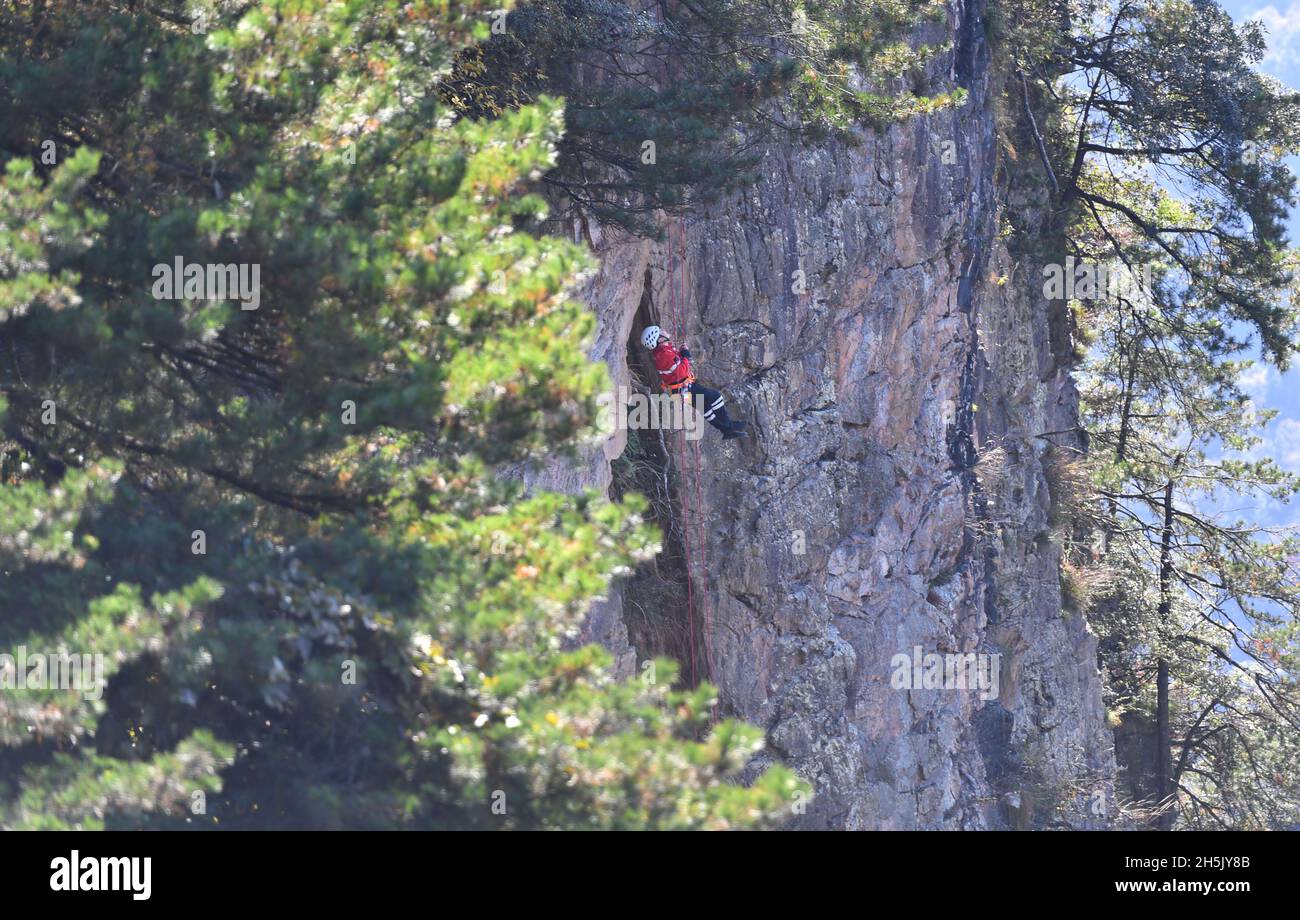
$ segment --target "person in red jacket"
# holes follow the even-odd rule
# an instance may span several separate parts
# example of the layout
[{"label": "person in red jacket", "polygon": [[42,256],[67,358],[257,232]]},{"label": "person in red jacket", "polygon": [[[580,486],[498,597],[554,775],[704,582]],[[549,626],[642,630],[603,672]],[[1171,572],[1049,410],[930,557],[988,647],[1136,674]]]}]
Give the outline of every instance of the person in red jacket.
[{"label": "person in red jacket", "polygon": [[641,343],[651,352],[661,383],[669,393],[679,393],[692,399],[696,408],[713,427],[717,428],[726,440],[744,437],[746,422],[731,419],[725,407],[725,399],[720,392],[697,382],[692,372],[689,349],[685,347],[677,348],[658,325],[650,325],[642,332]]}]

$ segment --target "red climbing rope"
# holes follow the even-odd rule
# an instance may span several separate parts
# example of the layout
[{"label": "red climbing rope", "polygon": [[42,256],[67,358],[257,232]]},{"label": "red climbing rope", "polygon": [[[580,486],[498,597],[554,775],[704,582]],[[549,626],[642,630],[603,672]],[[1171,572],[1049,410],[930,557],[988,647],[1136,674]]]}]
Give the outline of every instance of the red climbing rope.
[{"label": "red climbing rope", "polygon": [[[712,652],[712,629],[710,609],[706,590],[703,607],[703,636],[705,652],[707,679],[714,683],[714,666]],[[706,589],[708,576],[707,544],[700,515],[695,516],[700,557],[700,563]],[[695,440],[694,445],[695,462],[694,471],[697,513],[703,507],[700,471],[702,467],[700,451],[700,440]],[[679,236],[680,250],[679,254],[684,268],[685,262],[684,227]],[[717,705],[716,700],[711,709],[712,722],[717,723]],[[686,272],[683,267],[682,275],[683,295],[681,300],[685,301]]]},{"label": "red climbing rope", "polygon": [[[694,609],[692,582],[690,541],[686,502],[682,500],[682,533],[686,570],[688,634],[691,680],[692,686],[697,685]],[[668,235],[666,278],[673,329],[673,340],[680,344],[683,333],[681,318],[681,309],[673,276],[672,225],[670,225]],[[679,476],[685,461],[684,433],[679,458]]]},{"label": "red climbing rope", "polygon": [[[697,685],[692,566],[688,485],[684,476],[688,467],[686,461],[686,437],[683,431],[679,456],[679,470],[682,477],[683,539],[687,577],[688,628],[690,640],[692,684]],[[707,600],[707,545],[701,521],[696,515],[696,543],[701,555],[701,570],[706,586],[703,607],[703,634],[707,679],[713,683],[714,673],[711,638],[712,630]],[[682,312],[686,297],[686,274],[683,269],[680,281],[680,293],[674,286],[672,230],[670,226],[668,241],[668,282],[673,315],[674,333],[679,344],[683,341],[685,333]],[[702,508],[701,463],[700,446],[698,439],[694,446],[694,472],[696,509]],[[684,228],[678,228],[678,253],[683,266],[685,262]],[[717,723],[717,705],[715,700],[711,710],[711,721]]]},{"label": "red climbing rope", "polygon": [[[690,583],[690,526],[686,513],[686,502],[681,502],[681,545],[685,555],[686,571],[686,634],[690,647],[690,685],[694,686],[698,682],[695,673],[695,602]],[[677,300],[677,287],[673,285],[672,268],[672,225],[668,225],[668,257],[664,282],[668,287],[668,316],[672,318],[672,341],[681,344],[681,310]],[[678,473],[681,474],[681,461],[685,460],[685,441],[682,441]]]}]

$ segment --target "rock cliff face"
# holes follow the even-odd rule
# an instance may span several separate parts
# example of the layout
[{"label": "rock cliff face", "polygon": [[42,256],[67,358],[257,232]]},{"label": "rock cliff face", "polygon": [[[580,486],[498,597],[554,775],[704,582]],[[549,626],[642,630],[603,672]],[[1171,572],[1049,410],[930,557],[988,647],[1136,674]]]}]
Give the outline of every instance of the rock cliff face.
[{"label": "rock cliff face", "polygon": [[[954,49],[937,65],[942,78],[969,90],[968,104],[841,144],[773,148],[746,192],[678,220],[663,243],[594,236],[603,267],[584,295],[601,320],[595,356],[608,363],[616,384],[629,381],[628,338],[649,315],[691,346],[702,380],[727,392],[732,410],[751,421],[750,439],[725,443],[710,430],[699,444],[700,470],[678,470],[674,499],[688,505],[692,589],[699,666],[720,688],[720,712],[766,727],[770,750],[815,784],[817,795],[791,818],[799,828],[982,828],[1106,825],[1112,799],[1114,756],[1102,706],[1094,641],[1081,617],[1063,612],[1052,514],[1051,453],[1078,446],[1063,308],[1040,297],[1040,266],[1011,255],[999,234],[1008,208],[1022,206],[1007,189],[1006,169],[1026,169],[1000,150],[981,0],[953,8],[947,27]],[[899,688],[894,656],[978,652],[996,668],[996,696],[971,690]],[[670,616],[638,598],[616,596],[593,612],[588,635],[615,650],[625,671],[663,649],[632,647],[624,613],[633,599],[640,614]],[[549,487],[609,486],[611,462],[625,449],[620,434],[584,467],[545,470],[536,481]]]}]

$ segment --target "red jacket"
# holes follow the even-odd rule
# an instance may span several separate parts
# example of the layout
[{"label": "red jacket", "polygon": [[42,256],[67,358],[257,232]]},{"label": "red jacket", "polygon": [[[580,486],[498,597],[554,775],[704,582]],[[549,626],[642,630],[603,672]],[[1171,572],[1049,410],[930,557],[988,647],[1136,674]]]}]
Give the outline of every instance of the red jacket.
[{"label": "red jacket", "polygon": [[689,359],[683,356],[672,343],[665,339],[653,350],[652,354],[662,385],[670,392],[674,392],[686,384],[694,381]]}]

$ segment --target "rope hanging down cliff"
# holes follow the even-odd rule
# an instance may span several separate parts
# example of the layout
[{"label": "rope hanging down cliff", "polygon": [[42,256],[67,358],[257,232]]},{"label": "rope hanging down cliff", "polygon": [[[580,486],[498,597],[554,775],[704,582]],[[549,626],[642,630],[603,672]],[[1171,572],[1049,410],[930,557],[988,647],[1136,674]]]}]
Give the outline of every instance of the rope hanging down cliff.
[{"label": "rope hanging down cliff", "polygon": [[[687,503],[683,498],[681,502],[682,520],[682,538],[686,569],[687,609],[687,626],[690,655],[691,686],[697,685],[696,660],[692,564]],[[680,315],[680,306],[674,281],[674,266],[672,236],[674,227],[669,226],[666,253],[666,286],[668,290],[669,313],[674,333],[680,341],[683,331]],[[685,358],[686,365],[682,370],[682,394],[684,400],[689,398],[689,386],[693,379],[689,372],[689,352]],[[684,432],[679,443],[678,462],[679,475],[683,484],[678,495],[684,490],[685,438]],[[674,373],[683,362],[682,358],[669,368],[669,373]],[[669,390],[673,390],[674,381],[663,381]],[[657,336],[655,343],[656,350],[661,346]],[[660,368],[661,377],[666,373]],[[643,337],[643,342],[650,343]]]},{"label": "rope hanging down cliff", "polygon": [[[681,494],[683,543],[686,567],[688,626],[691,655],[692,685],[698,684],[695,666],[695,642],[692,545],[690,504],[688,496],[686,449],[686,437],[683,431],[679,444],[679,468],[682,478]],[[684,333],[682,313],[686,295],[684,270],[680,279],[680,292],[674,282],[674,248],[672,244],[672,227],[669,228],[667,253],[667,276],[673,328],[680,340]],[[705,394],[703,402],[711,408],[705,415],[715,426],[719,421],[725,430],[734,430],[734,423],[729,422],[720,394]],[[703,616],[703,639],[705,650],[706,679],[713,683],[712,631],[707,602],[707,580]],[[700,478],[701,460],[699,444],[697,439],[694,443],[694,467],[695,503],[698,509],[702,504],[702,491]],[[701,553],[701,570],[706,580],[708,575],[706,548],[702,527],[696,515],[696,543]],[[694,379],[689,370],[689,350],[684,357],[687,363],[686,384],[680,388],[684,399],[694,399]],[[684,229],[677,227],[678,254],[681,264],[685,263]],[[717,723],[717,703],[712,708],[712,720]],[[716,412],[721,412],[721,420],[713,417]]]}]

